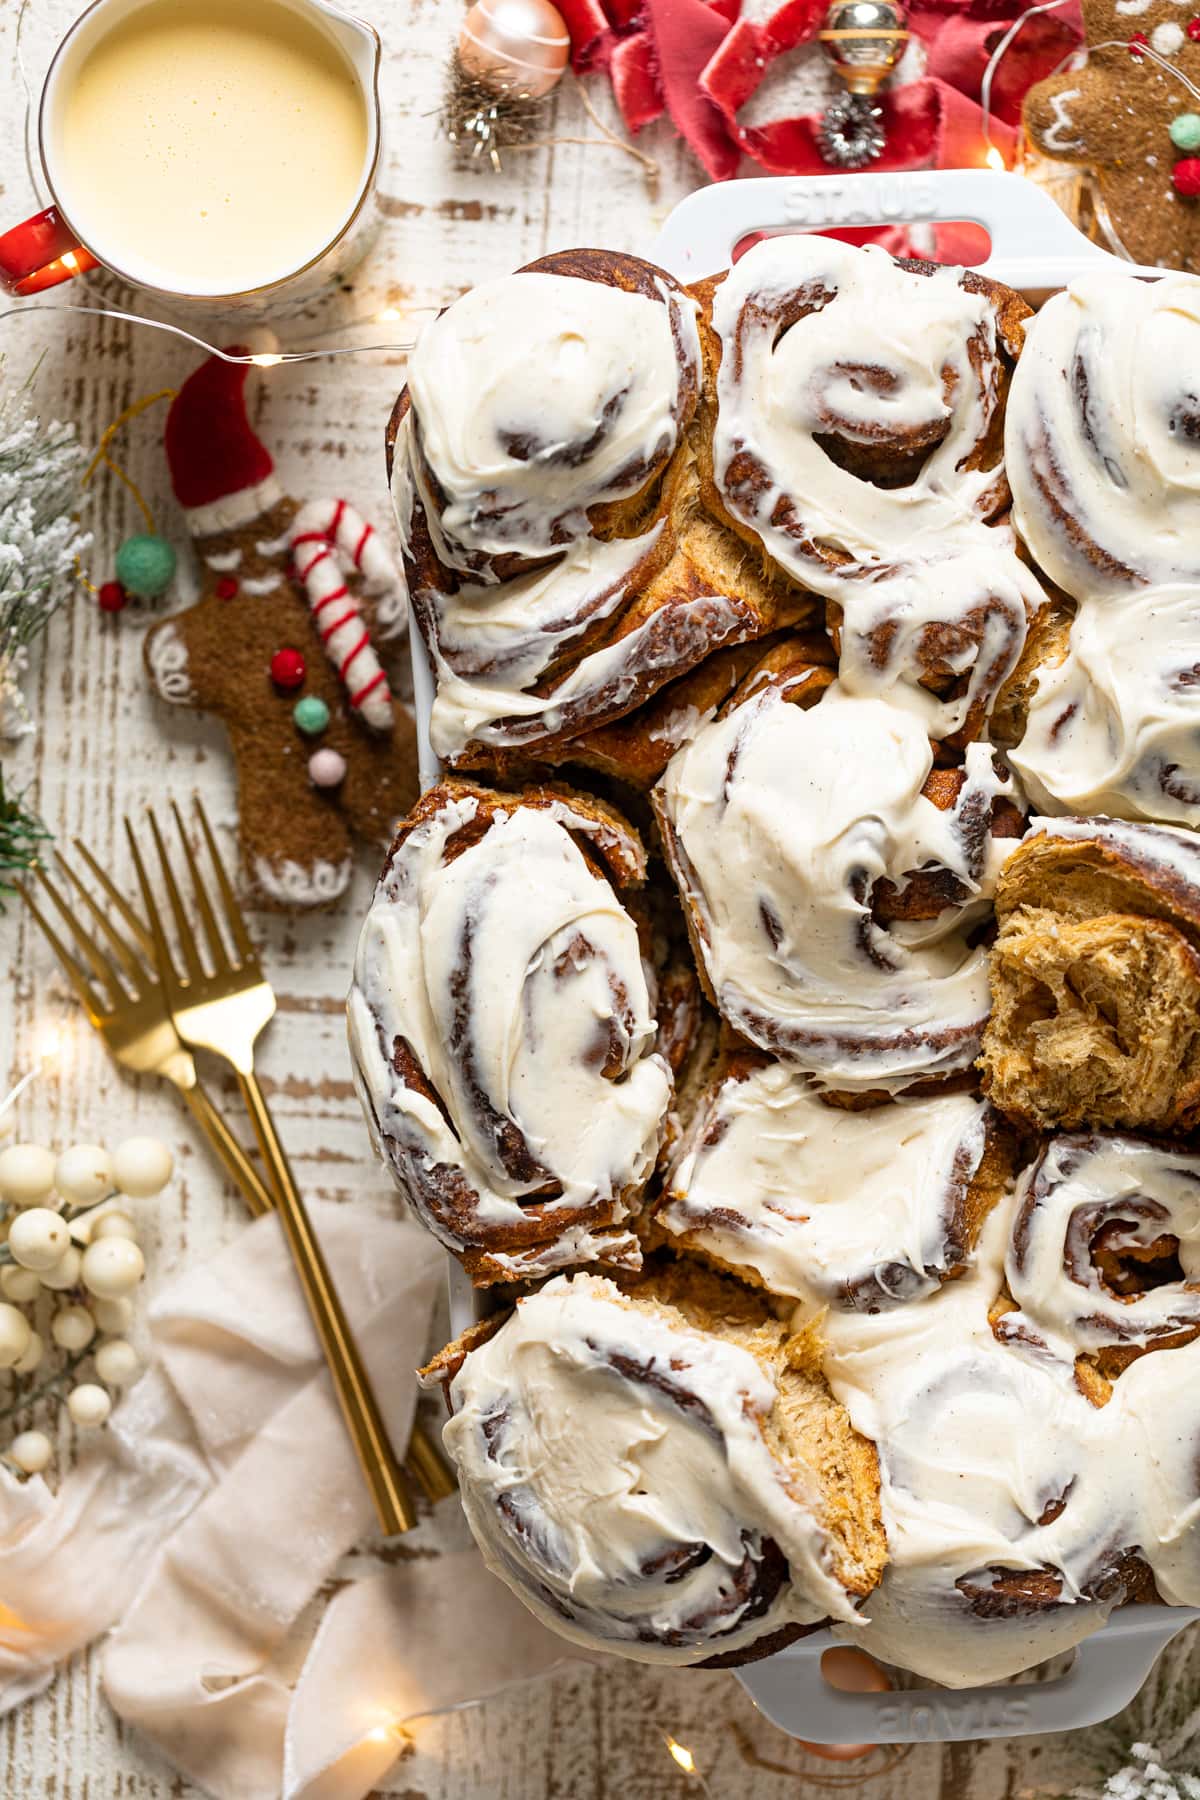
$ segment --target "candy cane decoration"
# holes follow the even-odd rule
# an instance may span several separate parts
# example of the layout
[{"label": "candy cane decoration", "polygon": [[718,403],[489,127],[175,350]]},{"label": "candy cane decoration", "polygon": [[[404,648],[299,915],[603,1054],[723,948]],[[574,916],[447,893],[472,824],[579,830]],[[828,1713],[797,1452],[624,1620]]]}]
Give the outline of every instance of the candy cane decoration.
[{"label": "candy cane decoration", "polygon": [[394,563],[372,528],[345,500],[308,502],[299,509],[287,534],[297,575],[303,585],[327,655],[337,670],[351,705],[374,730],[389,729],[393,715],[391,691],[357,603],[350,594],[341,570],[351,565],[362,575],[365,592],[374,593],[400,590],[400,577]]}]

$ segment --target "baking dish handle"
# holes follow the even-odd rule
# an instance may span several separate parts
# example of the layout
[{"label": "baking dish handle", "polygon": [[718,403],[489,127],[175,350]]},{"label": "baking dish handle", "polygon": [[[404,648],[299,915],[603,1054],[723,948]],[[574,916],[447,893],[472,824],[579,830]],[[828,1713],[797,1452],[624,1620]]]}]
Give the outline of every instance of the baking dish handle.
[{"label": "baking dish handle", "polygon": [[825,1631],[784,1652],[734,1671],[760,1712],[792,1737],[827,1744],[941,1742],[1049,1733],[1090,1725],[1111,1718],[1135,1697],[1167,1642],[1199,1616],[1194,1609],[1156,1606],[1131,1608],[1080,1644],[1066,1673],[1044,1682],[954,1690],[931,1688],[879,1693],[846,1692],[833,1688],[820,1673],[820,1655],[834,1643]]},{"label": "baking dish handle", "polygon": [[976,169],[960,169],[733,180],[699,189],[683,199],[669,215],[648,255],[681,280],[691,281],[728,267],[736,244],[755,232],[822,231],[866,226],[974,222],[988,232],[992,249],[982,272],[1020,288],[1060,287],[1089,268],[1106,265],[1129,274],[1158,275],[1162,272],[1121,261],[1080,235],[1048,193],[1020,175]]}]

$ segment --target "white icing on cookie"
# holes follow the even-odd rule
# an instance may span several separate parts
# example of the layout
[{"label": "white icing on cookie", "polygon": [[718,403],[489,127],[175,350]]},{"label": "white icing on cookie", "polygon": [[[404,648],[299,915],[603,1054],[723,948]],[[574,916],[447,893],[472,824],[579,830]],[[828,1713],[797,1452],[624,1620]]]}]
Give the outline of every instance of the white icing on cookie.
[{"label": "white icing on cookie", "polygon": [[343,862],[334,863],[318,858],[305,865],[291,859],[281,859],[263,855],[255,858],[253,865],[253,882],[260,892],[278,904],[289,907],[318,906],[337,899],[348,887],[353,871],[352,861],[348,856]]},{"label": "white icing on cookie", "polygon": [[155,629],[147,644],[147,658],[152,678],[161,698],[173,704],[188,704],[197,697],[189,674],[187,647],[176,624],[168,621]]}]

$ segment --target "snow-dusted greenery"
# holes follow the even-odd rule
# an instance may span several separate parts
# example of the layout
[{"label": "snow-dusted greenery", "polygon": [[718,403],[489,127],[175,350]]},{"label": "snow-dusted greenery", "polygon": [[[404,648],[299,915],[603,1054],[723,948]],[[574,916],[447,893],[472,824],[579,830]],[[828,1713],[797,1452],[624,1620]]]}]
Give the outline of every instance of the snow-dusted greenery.
[{"label": "snow-dusted greenery", "polygon": [[78,560],[91,544],[90,534],[81,530],[75,516],[81,500],[81,479],[87,455],[76,439],[75,426],[53,420],[44,426],[31,410],[28,390],[8,383],[0,367],[0,738],[19,736],[31,726],[19,684],[32,640],[43,630],[54,611],[79,585]]},{"label": "snow-dusted greenery", "polygon": [[42,845],[49,834],[36,816],[26,806],[20,794],[12,795],[6,791],[3,770],[0,766],[0,911],[4,910],[4,898],[13,893],[12,878],[33,866],[37,859]]}]

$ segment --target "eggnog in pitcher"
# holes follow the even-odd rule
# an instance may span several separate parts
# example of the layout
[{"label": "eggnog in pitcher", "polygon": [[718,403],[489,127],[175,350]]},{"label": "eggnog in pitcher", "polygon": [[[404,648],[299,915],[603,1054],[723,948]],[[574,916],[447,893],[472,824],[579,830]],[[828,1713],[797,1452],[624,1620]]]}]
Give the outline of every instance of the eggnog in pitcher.
[{"label": "eggnog in pitcher", "polygon": [[304,266],[336,238],[355,207],[367,174],[368,116],[360,82],[340,46],[322,30],[316,16],[295,11],[278,0],[145,0],[87,48],[68,84],[57,130],[58,185],[65,212],[74,224],[138,279],[179,291],[235,293],[254,289]]}]

